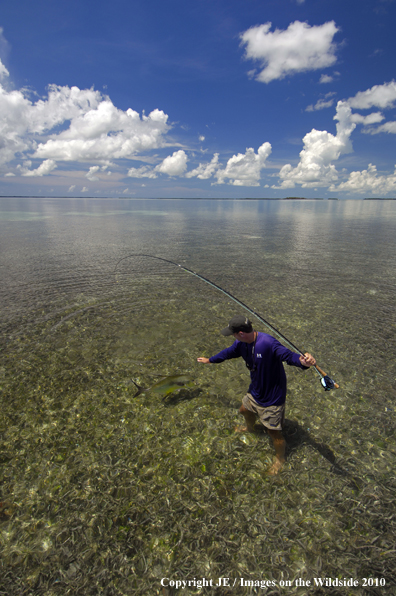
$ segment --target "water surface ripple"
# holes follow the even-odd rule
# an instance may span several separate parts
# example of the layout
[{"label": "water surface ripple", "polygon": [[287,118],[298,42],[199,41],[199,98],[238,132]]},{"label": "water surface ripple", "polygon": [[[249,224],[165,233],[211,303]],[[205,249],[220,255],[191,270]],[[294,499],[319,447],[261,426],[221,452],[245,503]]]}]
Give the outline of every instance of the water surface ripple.
[{"label": "water surface ripple", "polygon": [[[396,201],[271,201],[0,199],[1,339],[0,344],[0,465],[3,482],[0,497],[0,540],[3,554],[0,593],[64,595],[174,594],[160,585],[161,577],[188,579],[224,577],[274,581],[267,594],[308,594],[294,583],[297,578],[357,578],[358,588],[312,588],[309,594],[391,594],[395,587],[395,386]],[[215,289],[171,264],[136,255],[144,253],[166,258],[202,274],[256,310],[298,346],[313,353],[321,366],[341,385],[338,391],[324,392],[314,372],[288,369],[288,396],[285,429],[289,460],[278,478],[265,476],[274,454],[265,434],[235,434],[239,404],[248,384],[246,369],[239,360],[208,367],[197,365],[196,356],[214,354],[230,342],[218,332],[240,308]],[[147,389],[170,374],[194,379],[166,397]],[[213,590],[192,585],[183,594],[213,594]],[[238,594],[262,593],[261,587],[238,587]],[[218,588],[217,594],[232,594],[225,588]]]}]

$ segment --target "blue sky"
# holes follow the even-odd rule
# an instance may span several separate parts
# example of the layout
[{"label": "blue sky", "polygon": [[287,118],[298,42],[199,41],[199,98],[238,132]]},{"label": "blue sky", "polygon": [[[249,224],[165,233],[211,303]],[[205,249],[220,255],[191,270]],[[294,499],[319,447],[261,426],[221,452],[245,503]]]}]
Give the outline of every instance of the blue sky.
[{"label": "blue sky", "polygon": [[396,0],[198,0],[194,3],[177,0],[132,0],[94,1],[15,0],[3,4],[0,14],[0,126],[0,195],[131,197],[277,198],[290,196],[356,198],[396,196],[396,89],[395,42]]}]

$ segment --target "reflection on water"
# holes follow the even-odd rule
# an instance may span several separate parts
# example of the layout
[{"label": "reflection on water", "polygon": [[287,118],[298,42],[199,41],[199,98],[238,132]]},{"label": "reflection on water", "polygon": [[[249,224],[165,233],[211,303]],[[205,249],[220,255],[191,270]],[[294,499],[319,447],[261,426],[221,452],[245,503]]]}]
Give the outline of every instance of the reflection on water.
[{"label": "reflection on water", "polygon": [[[390,201],[117,201],[5,199],[0,200],[1,341],[0,382],[1,391],[0,464],[4,481],[0,501],[3,560],[0,592],[11,594],[172,594],[160,586],[161,577],[188,579],[221,577],[275,580],[272,594],[284,594],[280,580],[292,581],[287,594],[307,594],[293,579],[321,577],[384,578],[389,591],[394,579],[395,419],[395,203]],[[218,332],[239,307],[220,292],[174,266],[143,257],[121,258],[138,253],[154,254],[180,263],[214,281],[263,315],[297,345],[315,355],[319,364],[342,386],[338,391],[324,392],[313,371],[287,370],[289,390],[285,435],[288,443],[288,462],[280,477],[270,479],[265,474],[274,453],[266,435],[236,435],[237,410],[249,379],[242,362],[234,361],[211,367],[197,365],[196,356],[213,354],[229,344]],[[169,377],[187,380],[165,396],[146,388],[165,386]],[[361,582],[354,594],[383,594],[385,589],[373,585],[365,590]],[[240,587],[238,594],[260,593],[260,588]],[[193,585],[185,594],[199,593]],[[231,594],[223,587],[216,593]]]}]

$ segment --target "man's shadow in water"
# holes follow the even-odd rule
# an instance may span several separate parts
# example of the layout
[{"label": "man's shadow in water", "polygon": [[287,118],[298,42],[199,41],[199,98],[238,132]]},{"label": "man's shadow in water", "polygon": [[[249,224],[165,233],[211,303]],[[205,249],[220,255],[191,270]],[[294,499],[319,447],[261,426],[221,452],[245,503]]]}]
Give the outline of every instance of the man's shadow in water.
[{"label": "man's shadow in water", "polygon": [[351,487],[355,490],[361,488],[361,481],[352,475],[337,462],[334,454],[330,447],[324,443],[318,441],[313,438],[310,433],[294,420],[285,419],[283,429],[282,431],[286,441],[286,457],[289,458],[292,453],[296,451],[304,445],[309,445],[317,451],[328,461],[332,464],[331,470],[330,471],[335,474],[346,477],[349,479]]}]

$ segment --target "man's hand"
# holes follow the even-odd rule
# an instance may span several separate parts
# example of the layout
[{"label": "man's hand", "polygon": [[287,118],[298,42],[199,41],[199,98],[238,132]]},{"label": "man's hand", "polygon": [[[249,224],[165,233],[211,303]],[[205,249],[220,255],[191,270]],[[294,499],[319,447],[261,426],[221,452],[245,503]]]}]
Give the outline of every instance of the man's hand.
[{"label": "man's hand", "polygon": [[197,358],[197,361],[201,363],[208,364],[209,362],[209,358],[202,357],[198,357],[200,358]]},{"label": "man's hand", "polygon": [[314,366],[316,363],[316,361],[314,357],[310,354],[309,353],[305,353],[303,357],[303,355],[300,356],[300,362],[303,366],[307,367]]}]

